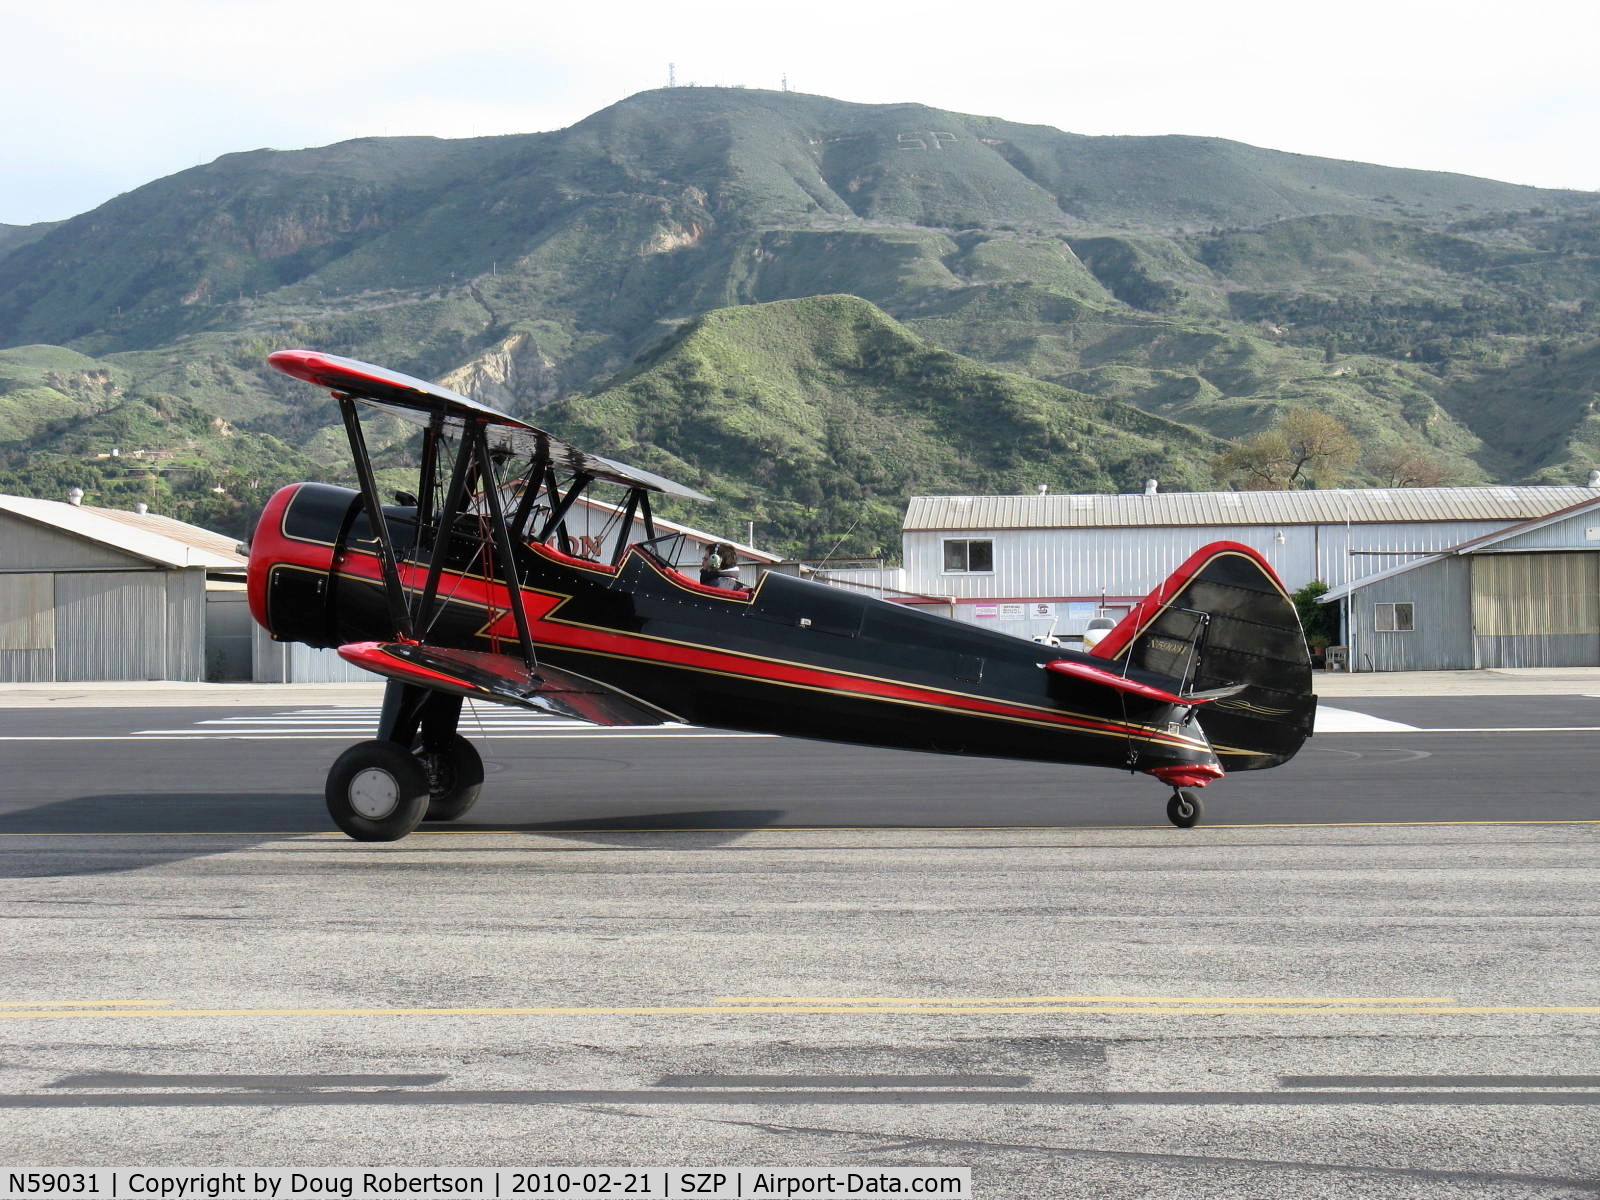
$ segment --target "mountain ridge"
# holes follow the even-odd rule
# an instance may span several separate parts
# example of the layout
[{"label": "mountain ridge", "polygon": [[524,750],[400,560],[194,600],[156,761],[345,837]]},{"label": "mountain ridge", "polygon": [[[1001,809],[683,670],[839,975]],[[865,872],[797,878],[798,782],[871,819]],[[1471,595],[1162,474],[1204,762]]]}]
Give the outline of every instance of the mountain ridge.
[{"label": "mountain ridge", "polygon": [[[519,416],[627,391],[640,366],[709,312],[841,294],[859,297],[899,326],[933,373],[939,353],[1200,430],[1201,441],[1252,432],[1299,403],[1329,410],[1371,446],[1412,446],[1460,482],[1564,477],[1600,451],[1586,375],[1600,330],[1600,196],[1276,152],[1206,137],[1102,138],[910,104],[863,105],[787,92],[682,87],[636,94],[555,132],[470,139],[366,138],[305,151],[244,151],[157,181],[48,229],[0,226],[0,346],[61,345],[118,374],[130,396],[168,395],[216,414],[242,437],[287,435],[339,471],[327,410],[263,368],[267,350],[305,344],[433,378],[464,379]],[[1512,389],[1543,395],[1537,433],[1496,444]],[[1169,424],[1161,434],[1175,459],[1194,450]],[[835,304],[804,310],[825,325],[845,319]],[[757,505],[759,488],[747,477],[731,489]],[[968,452],[955,428],[949,461]]]}]

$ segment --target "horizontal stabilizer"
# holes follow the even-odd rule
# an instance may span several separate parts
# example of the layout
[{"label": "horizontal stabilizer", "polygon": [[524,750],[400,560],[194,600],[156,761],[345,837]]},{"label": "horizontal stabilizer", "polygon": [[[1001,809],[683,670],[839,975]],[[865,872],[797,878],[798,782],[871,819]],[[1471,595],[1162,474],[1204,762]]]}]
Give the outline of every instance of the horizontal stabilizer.
[{"label": "horizontal stabilizer", "polygon": [[1228,699],[1241,695],[1249,689],[1249,684],[1236,684],[1232,685],[1216,687],[1202,691],[1195,691],[1188,693],[1188,701],[1192,703],[1206,703]]},{"label": "horizontal stabilizer", "polygon": [[406,642],[360,642],[338,646],[340,657],[364,669],[400,682],[472,698],[521,707],[606,726],[658,725],[681,718],[584,676],[544,665],[531,672],[520,659],[507,655],[453,649]]},{"label": "horizontal stabilizer", "polygon": [[1182,696],[1158,687],[1140,682],[1091,664],[1066,659],[1049,661],[1043,665],[1047,670],[1108,687],[1121,692],[1169,704],[1191,706],[1206,703],[1215,698],[1211,696]]}]

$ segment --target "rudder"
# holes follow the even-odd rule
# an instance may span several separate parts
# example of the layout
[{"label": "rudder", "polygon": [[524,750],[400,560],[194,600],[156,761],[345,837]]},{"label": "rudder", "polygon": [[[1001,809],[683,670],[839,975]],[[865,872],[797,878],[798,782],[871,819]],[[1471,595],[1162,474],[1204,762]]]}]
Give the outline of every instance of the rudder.
[{"label": "rudder", "polygon": [[1243,686],[1243,690],[1209,702],[1200,710],[1200,721],[1221,763],[1229,772],[1277,766],[1292,757],[1312,732],[1315,710],[1310,657],[1294,603],[1266,560],[1252,548],[1233,542],[1216,542],[1202,548],[1145,598],[1092,649],[1091,654],[1179,679],[1183,695]]}]

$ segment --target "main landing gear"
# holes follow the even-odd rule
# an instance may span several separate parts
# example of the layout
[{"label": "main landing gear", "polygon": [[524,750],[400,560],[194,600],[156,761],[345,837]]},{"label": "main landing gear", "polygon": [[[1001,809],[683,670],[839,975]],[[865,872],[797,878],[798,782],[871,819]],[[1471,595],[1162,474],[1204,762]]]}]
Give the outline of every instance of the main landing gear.
[{"label": "main landing gear", "polygon": [[472,743],[456,732],[462,698],[390,681],[387,685],[378,738],[352,745],[334,763],[327,776],[325,796],[330,815],[337,826],[356,841],[392,841],[405,837],[423,821],[448,821],[460,817],[476,803],[484,777],[482,760]]},{"label": "main landing gear", "polygon": [[427,821],[449,821],[460,817],[476,803],[484,778],[483,760],[470,740],[458,734],[451,734],[448,740],[439,748],[430,751],[422,740],[413,747],[413,754],[422,765],[428,777],[430,797],[423,819]]},{"label": "main landing gear", "polygon": [[1203,815],[1203,804],[1196,791],[1176,787],[1167,804],[1167,816],[1172,824],[1181,828],[1191,828],[1199,822]]}]

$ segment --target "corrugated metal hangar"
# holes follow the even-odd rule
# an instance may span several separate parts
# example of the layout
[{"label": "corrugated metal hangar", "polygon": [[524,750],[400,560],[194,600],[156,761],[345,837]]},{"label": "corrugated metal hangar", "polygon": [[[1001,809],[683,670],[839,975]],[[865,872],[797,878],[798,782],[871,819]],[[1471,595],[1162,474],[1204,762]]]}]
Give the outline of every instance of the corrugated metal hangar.
[{"label": "corrugated metal hangar", "polygon": [[879,575],[843,575],[845,581],[880,584],[940,606],[958,618],[1021,636],[1076,636],[1101,609],[1117,618],[1198,548],[1217,539],[1241,542],[1263,553],[1292,592],[1316,579],[1336,587],[1594,500],[1600,495],[1592,486],[1486,487],[1187,493],[1160,493],[1151,484],[1143,494],[918,497],[911,500],[903,526],[903,570]]},{"label": "corrugated metal hangar", "polygon": [[[1216,539],[1242,542],[1262,552],[1291,590],[1321,579],[1341,615],[1353,669],[1400,670],[1600,664],[1600,488],[1576,486],[1337,490],[1278,492],[919,497],[910,502],[903,529],[904,568],[889,572],[828,572],[828,577],[1019,636],[1076,636],[1099,614],[1118,617],[1201,546]],[[327,652],[273,643],[249,621],[242,584],[246,563],[229,538],[166,517],[16,497],[0,497],[0,681],[256,679],[259,683],[371,677]],[[586,551],[608,556],[605,532],[610,514],[596,510]],[[666,531],[682,531],[693,554],[714,536],[659,520]],[[773,556],[740,545],[741,556],[755,566],[770,566]]]},{"label": "corrugated metal hangar", "polygon": [[[223,604],[243,614],[243,605],[227,600],[211,601],[210,593],[241,596],[246,560],[236,552],[234,540],[167,517],[0,495],[0,679],[7,682],[121,680],[202,680],[211,677],[249,677],[248,656],[239,665],[237,640],[247,632],[218,617],[208,622],[208,608]],[[215,627],[208,646],[208,623]]]},{"label": "corrugated metal hangar", "polygon": [[1330,589],[1322,602],[1338,606],[1350,665],[1359,670],[1437,670],[1600,665],[1600,495],[1583,502],[1463,543],[1449,549]]}]

